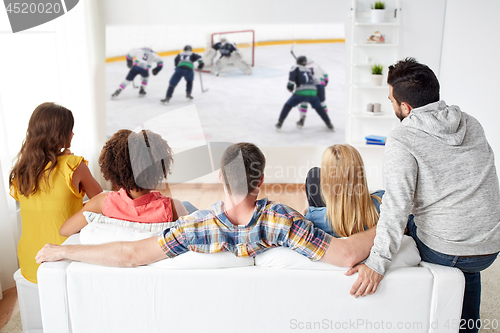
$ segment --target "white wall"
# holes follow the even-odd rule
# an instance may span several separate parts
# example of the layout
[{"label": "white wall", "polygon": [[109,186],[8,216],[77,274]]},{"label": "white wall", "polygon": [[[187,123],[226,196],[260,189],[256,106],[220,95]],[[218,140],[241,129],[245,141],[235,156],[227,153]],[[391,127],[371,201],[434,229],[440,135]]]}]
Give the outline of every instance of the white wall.
[{"label": "white wall", "polygon": [[407,57],[414,57],[420,62],[428,65],[439,77],[440,68],[442,37],[443,27],[445,19],[446,0],[401,0],[401,29],[400,50],[399,54],[401,59]]},{"label": "white wall", "polygon": [[180,26],[220,24],[229,25],[280,24],[298,24],[342,22],[350,7],[350,1],[344,0],[239,0],[192,0],[188,1],[168,0],[105,0],[104,5],[104,20],[107,25],[159,25]]},{"label": "white wall", "polygon": [[179,50],[188,43],[196,48],[205,47],[207,33],[255,29],[256,41],[292,40],[297,39],[344,39],[343,21],[350,8],[350,2],[345,0],[313,0],[306,3],[302,0],[276,0],[272,1],[260,0],[245,1],[237,0],[194,0],[189,2],[157,0],[142,1],[132,0],[106,0],[104,4],[104,14],[106,25],[106,57],[123,56],[133,47],[151,46],[156,52]]},{"label": "white wall", "polygon": [[[158,52],[181,50],[187,43],[194,48],[202,48],[206,47],[211,34],[217,32],[255,30],[255,42],[285,40],[318,39],[344,39],[344,28],[342,23],[338,23],[280,24],[213,24],[184,26],[178,25],[145,25],[141,26],[133,25],[108,25],[106,29],[106,57],[123,56],[133,48],[147,46]],[[240,41],[232,39],[232,35],[227,35],[229,40],[235,42]],[[248,34],[248,42],[251,42],[251,34]]]},{"label": "white wall", "polygon": [[472,4],[464,0],[447,1],[440,77],[441,91],[441,97],[449,104],[458,105],[464,111],[477,118],[483,126],[487,138],[495,154],[498,173],[500,162],[500,110],[496,99],[499,95],[500,89],[500,71],[499,60],[500,52],[498,16],[500,12],[500,0],[478,0]]},{"label": "white wall", "polygon": [[94,0],[81,2],[71,11],[55,20],[29,30],[15,34],[9,33],[10,29],[7,16],[0,10],[0,36],[0,44],[6,48],[0,54],[0,61],[3,65],[0,83],[1,101],[5,117],[9,153],[12,159],[18,153],[26,133],[28,121],[35,107],[43,102],[57,102],[70,109],[75,117],[74,137],[72,143],[72,152],[83,156],[91,162],[96,162],[103,141],[106,136],[98,132],[105,130],[105,108],[99,107],[95,100],[104,95],[104,37],[99,40],[104,26],[97,32],[88,22],[89,18],[93,23],[99,15],[92,15],[92,10],[97,10]]}]

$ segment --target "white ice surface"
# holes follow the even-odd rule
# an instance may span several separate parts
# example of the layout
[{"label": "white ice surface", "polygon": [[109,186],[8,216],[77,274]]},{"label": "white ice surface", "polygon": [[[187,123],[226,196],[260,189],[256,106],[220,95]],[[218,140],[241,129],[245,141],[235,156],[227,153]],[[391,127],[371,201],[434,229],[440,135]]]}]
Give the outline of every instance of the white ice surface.
[{"label": "white ice surface", "polygon": [[[307,146],[328,145],[345,142],[345,43],[321,43],[319,44],[297,44],[294,48],[296,56],[305,55],[312,58],[324,68],[329,75],[330,81],[326,89],[326,100],[331,120],[335,127],[335,132],[330,132],[317,114],[310,106],[304,128],[298,129],[295,124],[299,117],[299,112],[296,107],[290,112],[281,130],[276,130],[275,125],[284,104],[291,95],[286,88],[289,70],[295,61],[290,52],[290,45],[255,47],[255,65],[252,75],[247,76],[233,66],[222,71],[219,77],[206,73],[201,74],[204,88],[209,90],[202,93],[200,83],[200,74],[196,72],[193,90],[194,100],[185,99],[185,82],[183,78],[175,89],[173,97],[168,105],[161,104],[160,99],[164,99],[169,80],[174,71],[174,56],[164,57],[164,69],[156,76],[150,75],[146,96],[141,98],[131,84],[114,101],[110,97],[124,79],[128,71],[125,62],[106,63],[107,127],[107,138],[120,129],[135,129],[143,127],[160,133],[177,151],[203,145],[208,141],[251,142],[259,146]],[[135,77],[136,86],[140,83],[139,77]]]}]

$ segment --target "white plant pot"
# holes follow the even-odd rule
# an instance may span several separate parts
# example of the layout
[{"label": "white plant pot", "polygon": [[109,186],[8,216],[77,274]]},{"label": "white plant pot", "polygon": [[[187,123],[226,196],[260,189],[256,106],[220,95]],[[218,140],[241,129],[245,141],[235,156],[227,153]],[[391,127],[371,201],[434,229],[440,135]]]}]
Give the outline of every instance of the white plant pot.
[{"label": "white plant pot", "polygon": [[385,21],[385,9],[372,9],[371,12],[371,22],[374,23],[380,23]]},{"label": "white plant pot", "polygon": [[382,85],[383,75],[381,74],[372,74],[371,77],[371,81],[373,85],[377,85],[378,86]]}]

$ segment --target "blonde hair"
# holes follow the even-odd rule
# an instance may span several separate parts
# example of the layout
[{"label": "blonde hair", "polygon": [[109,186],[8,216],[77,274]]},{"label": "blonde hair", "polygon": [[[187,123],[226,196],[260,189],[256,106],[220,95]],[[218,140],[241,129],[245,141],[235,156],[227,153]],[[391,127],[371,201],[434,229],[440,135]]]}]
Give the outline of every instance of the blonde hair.
[{"label": "blonde hair", "polygon": [[370,195],[368,190],[363,161],[358,151],[350,145],[346,144],[337,144],[327,148],[323,154],[321,165],[321,177],[320,181],[323,200],[326,204],[326,218],[333,230],[341,237],[346,237],[372,227],[378,222],[379,214],[372,200],[372,196],[380,202],[380,198]]}]

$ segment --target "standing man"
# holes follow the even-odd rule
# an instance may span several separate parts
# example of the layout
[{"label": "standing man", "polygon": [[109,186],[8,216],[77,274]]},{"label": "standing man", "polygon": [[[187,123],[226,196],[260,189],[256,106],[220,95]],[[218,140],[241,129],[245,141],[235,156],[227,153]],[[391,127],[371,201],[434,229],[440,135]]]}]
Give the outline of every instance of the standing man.
[{"label": "standing man", "polygon": [[161,100],[162,103],[168,103],[172,97],[174,90],[176,86],[183,77],[186,81],[186,98],[193,99],[191,94],[193,85],[194,77],[194,63],[198,61],[198,69],[201,70],[204,66],[203,60],[202,60],[200,55],[192,52],[192,48],[190,45],[186,45],[183,52],[177,55],[174,60],[175,65],[176,69],[170,80],[168,90],[167,88],[166,98]]},{"label": "standing man", "polygon": [[163,64],[162,60],[151,48],[145,47],[144,48],[131,50],[126,56],[127,66],[130,70],[125,80],[120,85],[118,89],[112,94],[112,98],[116,98],[137,75],[141,75],[142,79],[141,86],[139,92],[140,97],[143,97],[146,93],[145,88],[147,85],[149,77],[149,70],[154,62],[158,65],[152,70],[153,75],[157,75],[161,71]]},{"label": "standing man", "polygon": [[317,94],[317,89],[311,71],[306,67],[307,59],[305,56],[299,56],[296,61],[296,66],[293,66],[289,74],[289,81],[286,88],[293,94],[284,105],[279,117],[278,121],[275,125],[277,129],[281,129],[284,121],[292,108],[301,103],[309,103],[317,112],[330,130],[334,130],[334,127],[331,122],[329,117],[323,108]]},{"label": "standing man", "polygon": [[[499,186],[492,150],[485,137],[484,130],[475,118],[460,110],[458,106],[448,106],[439,96],[439,82],[431,69],[412,58],[407,58],[390,67],[388,75],[389,96],[396,114],[403,124],[389,133],[384,154],[384,181],[385,193],[373,248],[366,262],[351,269],[347,274],[360,273],[350,292],[356,296],[366,296],[375,292],[391,260],[392,255],[398,251],[405,228],[415,240],[423,261],[459,268],[465,276],[465,290],[460,328],[475,327],[464,331],[478,332],[481,289],[480,273],[494,262],[500,249],[500,199]],[[411,212],[415,219],[406,220]]]}]

